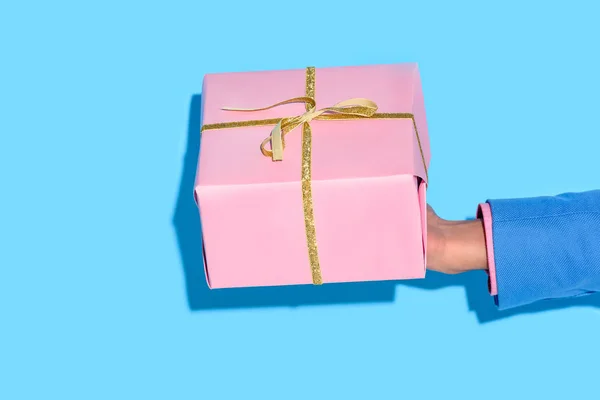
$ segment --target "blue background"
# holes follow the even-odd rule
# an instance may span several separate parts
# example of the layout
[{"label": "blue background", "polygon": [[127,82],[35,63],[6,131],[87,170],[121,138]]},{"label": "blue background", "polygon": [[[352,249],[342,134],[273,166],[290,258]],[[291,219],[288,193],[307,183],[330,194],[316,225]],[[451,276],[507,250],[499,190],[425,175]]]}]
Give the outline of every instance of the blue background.
[{"label": "blue background", "polygon": [[351,65],[418,61],[424,85],[433,155],[429,201],[444,218],[473,218],[478,202],[491,198],[523,197],[600,188],[598,149],[600,142],[598,115],[599,73],[597,7],[583,2],[475,2],[379,1],[252,1],[244,2],[207,1],[187,2],[3,2],[0,8],[0,236],[0,399],[326,399],[449,398],[473,399],[570,398],[596,392],[600,303],[599,297],[552,302],[499,313],[487,293],[485,273],[446,276],[430,273],[425,281],[260,289],[208,292],[202,274],[198,218],[191,194],[198,144],[200,94],[203,74],[213,72]]}]

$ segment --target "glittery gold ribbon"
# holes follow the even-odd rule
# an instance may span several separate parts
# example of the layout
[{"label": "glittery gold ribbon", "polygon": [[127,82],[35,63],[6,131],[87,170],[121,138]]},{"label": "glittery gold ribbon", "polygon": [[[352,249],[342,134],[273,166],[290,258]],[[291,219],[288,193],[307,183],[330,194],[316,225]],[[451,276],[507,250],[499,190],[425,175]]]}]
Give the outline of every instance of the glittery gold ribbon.
[{"label": "glittery gold ribbon", "polygon": [[[368,118],[375,114],[377,110],[377,105],[372,101],[367,99],[355,98],[347,100],[337,103],[333,106],[317,110],[315,100],[310,97],[297,97],[274,104],[266,107],[250,109],[226,107],[222,110],[232,111],[253,112],[271,109],[282,105],[294,103],[305,103],[307,111],[301,115],[293,117],[286,117],[281,119],[272,130],[270,136],[265,139],[261,144],[260,148],[262,153],[267,157],[271,157],[273,161],[281,161],[283,158],[283,152],[285,145],[284,139],[287,134],[301,125],[307,124],[313,120],[324,119],[334,116],[345,118],[350,117]],[[269,142],[271,145],[271,150],[265,148]]]},{"label": "glittery gold ribbon", "polygon": [[[311,186],[311,175],[312,131],[309,123],[313,120],[345,120],[371,118],[376,119],[412,119],[426,177],[428,178],[427,166],[414,116],[412,113],[377,113],[377,106],[372,100],[357,98],[346,100],[329,107],[317,110],[315,98],[315,67],[307,67],[306,72],[306,93],[305,97],[292,98],[266,107],[250,109],[226,107],[222,110],[245,112],[252,112],[265,110],[292,103],[304,103],[307,111],[301,115],[297,116],[274,119],[254,120],[209,124],[203,125],[200,131],[242,127],[275,125],[270,134],[261,144],[260,148],[262,153],[274,161],[281,161],[283,157],[283,151],[285,147],[285,136],[293,130],[302,125],[302,166],[301,179],[306,236],[313,284],[318,285],[323,283],[319,261],[315,227]],[[270,150],[265,147],[268,143],[272,144]]]}]

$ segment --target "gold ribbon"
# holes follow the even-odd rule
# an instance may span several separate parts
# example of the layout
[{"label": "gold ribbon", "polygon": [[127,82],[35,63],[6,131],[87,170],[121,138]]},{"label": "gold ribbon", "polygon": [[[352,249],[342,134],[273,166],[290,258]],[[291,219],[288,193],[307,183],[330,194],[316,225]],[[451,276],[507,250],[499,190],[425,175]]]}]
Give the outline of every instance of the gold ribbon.
[{"label": "gold ribbon", "polygon": [[[274,108],[282,105],[294,103],[304,103],[306,107],[306,112],[298,116],[286,117],[274,119],[241,121],[210,124],[203,125],[200,131],[242,127],[275,125],[270,134],[261,144],[260,148],[262,153],[274,161],[282,161],[285,144],[285,136],[302,124],[302,167],[301,178],[305,229],[313,284],[318,285],[323,284],[319,261],[315,228],[311,184],[311,177],[312,131],[309,123],[313,120],[345,120],[371,118],[376,119],[411,119],[413,124],[421,156],[426,177],[428,180],[428,172],[425,158],[413,113],[377,113],[377,106],[372,100],[357,98],[351,99],[340,102],[332,106],[317,110],[315,98],[315,68],[309,66],[306,70],[306,93],[305,97],[292,98],[266,107],[249,109],[226,107],[222,110],[244,112],[255,112]],[[265,147],[270,142],[271,146],[270,150]]]},{"label": "gold ribbon", "polygon": [[[283,152],[285,145],[285,135],[303,124],[307,124],[313,120],[328,119],[333,116],[368,118],[374,115],[377,110],[377,106],[372,100],[357,98],[347,100],[337,103],[333,106],[317,110],[315,100],[310,97],[298,97],[287,100],[262,108],[247,109],[241,108],[224,107],[223,110],[249,112],[261,111],[271,109],[283,105],[295,103],[305,103],[307,110],[304,114],[294,117],[286,117],[281,119],[272,130],[270,136],[265,139],[261,144],[260,148],[262,153],[267,157],[271,157],[273,161],[281,161],[283,158]],[[266,149],[266,145],[271,142],[271,150]]]}]

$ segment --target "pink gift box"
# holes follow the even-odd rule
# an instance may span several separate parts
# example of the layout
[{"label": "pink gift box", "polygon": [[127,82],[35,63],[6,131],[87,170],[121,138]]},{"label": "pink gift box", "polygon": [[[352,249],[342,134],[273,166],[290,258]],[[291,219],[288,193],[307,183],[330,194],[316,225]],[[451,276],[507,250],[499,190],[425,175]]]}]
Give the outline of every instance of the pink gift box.
[{"label": "pink gift box", "polygon": [[[211,288],[293,285],[314,283],[315,255],[323,283],[424,278],[426,269],[426,183],[430,152],[422,89],[417,64],[405,64],[328,68],[316,68],[314,75],[314,98],[317,110],[351,98],[365,98],[377,103],[377,114],[369,118],[342,120],[311,120],[310,126],[312,133],[310,186],[317,254],[309,257],[310,242],[305,221],[307,214],[301,181],[303,164],[303,126],[289,132],[285,138],[284,160],[276,162],[261,153],[259,145],[268,137],[275,123],[247,126],[218,125],[218,129],[203,129],[194,194],[201,215],[206,278]],[[258,108],[307,95],[308,68],[295,70],[213,74],[205,75],[202,96],[203,128],[212,128],[218,124],[242,121],[272,120],[303,115],[307,110],[304,103],[288,104],[262,111],[246,112],[222,110],[227,107]]]}]

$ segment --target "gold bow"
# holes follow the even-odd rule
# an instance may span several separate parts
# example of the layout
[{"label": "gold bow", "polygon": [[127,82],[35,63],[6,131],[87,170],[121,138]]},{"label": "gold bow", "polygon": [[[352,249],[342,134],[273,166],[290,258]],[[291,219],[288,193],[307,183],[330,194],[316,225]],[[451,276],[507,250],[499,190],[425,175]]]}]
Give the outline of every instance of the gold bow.
[{"label": "gold bow", "polygon": [[[268,110],[283,105],[295,103],[302,103],[306,104],[307,111],[301,115],[293,117],[286,117],[281,119],[272,130],[270,136],[265,139],[261,144],[260,148],[262,153],[267,157],[271,157],[273,161],[279,161],[283,160],[283,151],[285,147],[285,136],[302,124],[321,119],[338,119],[351,116],[362,118],[371,118],[376,112],[378,107],[375,102],[367,99],[357,98],[350,99],[337,103],[330,107],[320,109],[316,110],[316,101],[310,97],[297,97],[274,104],[266,107],[249,109],[243,108],[224,107],[223,110],[230,111],[252,112]],[[266,145],[271,142],[271,150],[266,149]]]},{"label": "gold bow", "polygon": [[[313,120],[340,120],[369,118],[378,119],[411,119],[412,121],[424,168],[425,177],[428,178],[427,166],[420,139],[413,113],[377,113],[377,105],[369,99],[352,99],[346,100],[329,107],[317,110],[315,98],[315,67],[307,67],[306,72],[306,96],[291,99],[262,108],[249,109],[225,107],[224,110],[233,111],[252,112],[270,109],[286,104],[295,103],[306,103],[306,112],[298,116],[259,120],[252,120],[207,124],[202,126],[201,131],[254,126],[265,126],[274,125],[270,135],[262,143],[260,148],[262,153],[274,161],[282,161],[286,135],[302,124],[302,154],[301,179],[306,238],[313,285],[323,284],[318,254],[313,207],[311,180],[312,131],[309,122]],[[265,147],[271,141],[271,151]]]}]

